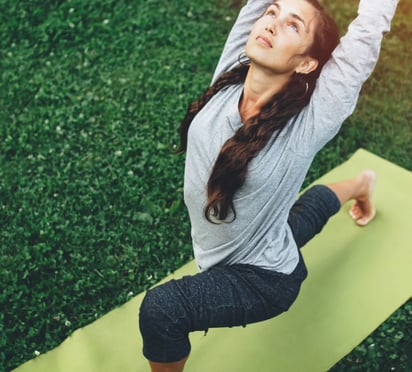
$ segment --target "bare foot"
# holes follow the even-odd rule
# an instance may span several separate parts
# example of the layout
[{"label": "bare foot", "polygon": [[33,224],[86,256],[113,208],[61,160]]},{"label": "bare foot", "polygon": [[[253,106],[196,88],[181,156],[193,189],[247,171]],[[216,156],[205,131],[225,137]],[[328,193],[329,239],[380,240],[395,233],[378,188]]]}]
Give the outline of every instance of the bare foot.
[{"label": "bare foot", "polygon": [[357,177],[359,181],[359,194],[355,197],[355,201],[349,212],[350,215],[355,221],[358,225],[363,226],[367,225],[375,216],[376,212],[372,199],[374,189],[376,181],[376,173],[371,170],[364,171]]}]

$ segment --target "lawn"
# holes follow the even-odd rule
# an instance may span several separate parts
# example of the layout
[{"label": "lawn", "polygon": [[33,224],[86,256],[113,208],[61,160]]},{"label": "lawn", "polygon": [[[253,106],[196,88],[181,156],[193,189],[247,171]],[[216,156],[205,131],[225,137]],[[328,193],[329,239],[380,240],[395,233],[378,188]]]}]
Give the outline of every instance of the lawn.
[{"label": "lawn", "polygon": [[[242,2],[235,0],[199,2],[191,0],[136,0],[76,0],[22,1],[0,0],[0,284],[0,369],[7,371],[27,360],[56,346],[76,329],[91,322],[155,283],[192,258],[188,217],[182,199],[184,157],[170,154],[169,148],[177,142],[177,127],[187,107],[208,85],[225,39]],[[355,114],[347,121],[342,132],[319,153],[307,178],[305,185],[346,159],[360,146],[412,171],[412,69],[411,64],[412,4],[402,1],[390,34],[386,35],[380,60],[373,75],[364,88]],[[412,301],[409,301],[344,359],[334,367],[333,371],[412,370]],[[337,19],[343,32],[356,12],[357,1],[330,0],[325,3]]]}]

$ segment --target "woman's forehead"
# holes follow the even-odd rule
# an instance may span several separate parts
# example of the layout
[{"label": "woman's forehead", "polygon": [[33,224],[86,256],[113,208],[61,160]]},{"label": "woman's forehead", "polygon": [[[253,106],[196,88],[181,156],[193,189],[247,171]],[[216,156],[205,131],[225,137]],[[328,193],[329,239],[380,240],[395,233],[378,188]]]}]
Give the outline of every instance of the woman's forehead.
[{"label": "woman's forehead", "polygon": [[318,10],[310,1],[304,0],[274,0],[269,4],[267,9],[271,7],[275,7],[280,10],[283,10],[293,17],[302,20],[306,26],[308,32],[311,27],[310,26],[315,19],[316,21],[316,17]]}]

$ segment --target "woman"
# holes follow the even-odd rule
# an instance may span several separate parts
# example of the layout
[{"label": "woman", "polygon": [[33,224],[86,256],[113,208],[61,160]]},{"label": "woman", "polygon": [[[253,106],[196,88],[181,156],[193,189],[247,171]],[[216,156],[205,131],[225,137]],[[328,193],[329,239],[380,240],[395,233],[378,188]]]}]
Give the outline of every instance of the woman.
[{"label": "woman", "polygon": [[[387,31],[398,0],[360,0],[359,14],[338,46],[338,33],[336,25],[316,0],[280,0],[273,2],[250,0],[241,12],[230,34],[219,62],[211,86],[198,101],[192,104],[181,126],[181,151],[187,151],[184,196],[191,220],[194,255],[201,273],[172,281],[148,291],[140,310],[140,327],[144,345],[143,352],[149,361],[152,371],[182,371],[190,350],[188,332],[216,327],[238,326],[268,319],[288,310],[297,297],[301,284],[308,274],[299,248],[321,230],[330,217],[348,200],[354,199],[351,215],[358,225],[366,225],[376,214],[371,200],[376,177],[373,171],[364,171],[355,178],[329,185],[314,186],[295,201],[314,156],[338,131],[342,123],[353,111],[362,85],[372,71],[377,61],[383,33]],[[248,62],[238,62],[238,57],[244,51]]]}]

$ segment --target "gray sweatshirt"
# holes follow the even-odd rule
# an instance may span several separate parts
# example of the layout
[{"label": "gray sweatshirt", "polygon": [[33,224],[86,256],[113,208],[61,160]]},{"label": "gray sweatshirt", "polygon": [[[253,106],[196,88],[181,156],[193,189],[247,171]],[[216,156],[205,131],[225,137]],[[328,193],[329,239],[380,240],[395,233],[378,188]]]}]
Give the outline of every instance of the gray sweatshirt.
[{"label": "gray sweatshirt", "polygon": [[[299,261],[298,250],[287,222],[289,211],[296,199],[308,170],[317,152],[337,134],[343,121],[353,112],[362,85],[372,72],[377,61],[384,31],[389,31],[390,23],[396,8],[397,0],[361,0],[357,17],[351,24],[348,31],[323,69],[310,102],[299,114],[290,120],[278,137],[274,136],[265,147],[248,165],[248,171],[244,185],[234,195],[234,205],[237,215],[235,222],[212,224],[205,219],[204,212],[206,201],[206,186],[212,168],[223,144],[229,139],[242,124],[238,109],[238,105],[244,85],[233,85],[216,94],[196,116],[189,129],[184,181],[184,197],[191,221],[191,229],[195,259],[200,270],[204,271],[217,264],[249,264],[288,274],[293,271]],[[213,79],[236,65],[240,53],[245,50],[245,44],[253,24],[263,13],[270,1],[250,0],[242,9],[229,36],[218,64]]]}]

